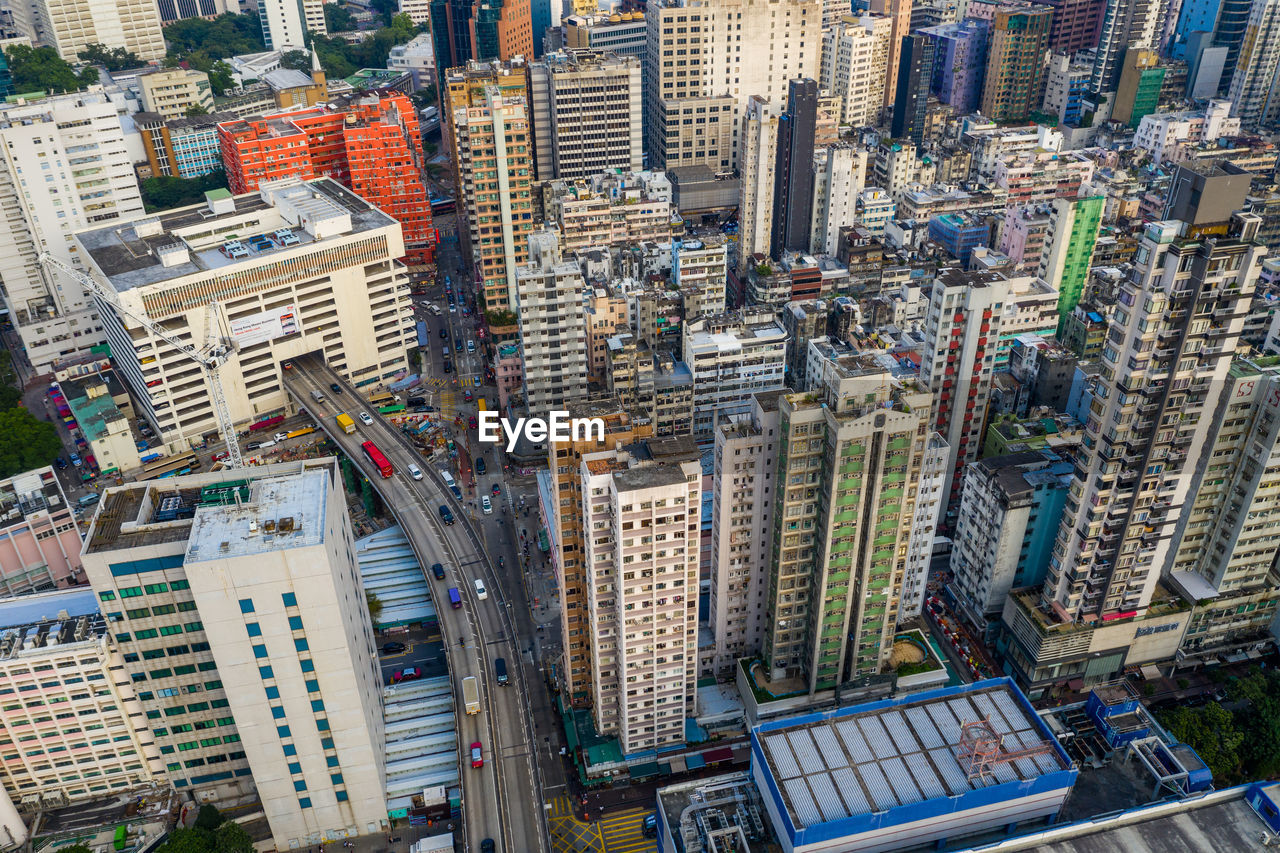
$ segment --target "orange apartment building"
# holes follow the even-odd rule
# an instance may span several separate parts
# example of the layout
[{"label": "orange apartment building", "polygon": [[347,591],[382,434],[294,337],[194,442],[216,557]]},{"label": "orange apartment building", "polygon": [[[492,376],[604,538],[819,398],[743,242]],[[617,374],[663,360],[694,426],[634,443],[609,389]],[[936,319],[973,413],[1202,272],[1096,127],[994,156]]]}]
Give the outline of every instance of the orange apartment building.
[{"label": "orange apartment building", "polygon": [[225,122],[218,125],[219,143],[231,193],[237,194],[256,191],[262,182],[292,176],[306,180],[323,177],[333,178],[401,223],[408,260],[425,264],[433,259],[436,240],[428,194],[422,175],[423,159],[418,118],[410,98],[395,92],[377,92],[348,96],[329,103],[257,117]]}]

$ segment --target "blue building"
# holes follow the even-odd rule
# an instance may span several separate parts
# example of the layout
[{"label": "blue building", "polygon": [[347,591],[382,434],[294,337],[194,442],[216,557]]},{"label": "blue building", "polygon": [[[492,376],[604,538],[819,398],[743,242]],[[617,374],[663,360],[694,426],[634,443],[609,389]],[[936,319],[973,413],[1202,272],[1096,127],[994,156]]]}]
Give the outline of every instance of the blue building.
[{"label": "blue building", "polygon": [[1177,59],[1186,59],[1187,40],[1192,32],[1214,32],[1222,0],[1183,0],[1179,13],[1173,42],[1170,48],[1170,55]]},{"label": "blue building", "polygon": [[788,853],[815,851],[904,849],[933,844],[943,850],[960,838],[1057,816],[1079,772],[1012,679],[998,678],[756,725],[751,731],[751,771],[782,849]]},{"label": "blue building", "polygon": [[959,22],[920,29],[917,33],[935,42],[931,91],[942,102],[954,106],[956,115],[966,115],[977,110],[980,101],[985,74],[990,34],[989,22],[983,20],[965,19]]},{"label": "blue building", "polygon": [[928,225],[928,232],[930,239],[937,243],[958,259],[967,268],[974,248],[990,244],[990,227],[984,220],[964,214],[956,213],[948,213],[930,218]]}]

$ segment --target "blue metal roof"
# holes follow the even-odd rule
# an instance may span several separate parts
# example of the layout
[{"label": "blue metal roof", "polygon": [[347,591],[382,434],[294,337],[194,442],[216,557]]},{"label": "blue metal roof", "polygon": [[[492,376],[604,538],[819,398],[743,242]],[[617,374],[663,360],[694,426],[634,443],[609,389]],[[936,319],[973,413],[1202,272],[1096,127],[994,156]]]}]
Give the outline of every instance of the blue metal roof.
[{"label": "blue metal roof", "polygon": [[18,596],[0,600],[0,628],[20,627],[59,619],[62,611],[67,612],[67,619],[99,613],[98,599],[92,589],[86,586],[58,591]]}]

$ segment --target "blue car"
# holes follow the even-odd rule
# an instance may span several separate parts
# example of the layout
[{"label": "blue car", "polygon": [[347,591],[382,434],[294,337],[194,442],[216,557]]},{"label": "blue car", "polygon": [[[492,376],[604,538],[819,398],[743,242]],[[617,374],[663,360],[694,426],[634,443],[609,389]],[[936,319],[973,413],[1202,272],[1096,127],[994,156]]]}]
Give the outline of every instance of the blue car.
[{"label": "blue car", "polygon": [[69,458],[73,466],[78,467],[76,468],[82,467],[83,463],[79,455],[75,453],[71,453]]}]

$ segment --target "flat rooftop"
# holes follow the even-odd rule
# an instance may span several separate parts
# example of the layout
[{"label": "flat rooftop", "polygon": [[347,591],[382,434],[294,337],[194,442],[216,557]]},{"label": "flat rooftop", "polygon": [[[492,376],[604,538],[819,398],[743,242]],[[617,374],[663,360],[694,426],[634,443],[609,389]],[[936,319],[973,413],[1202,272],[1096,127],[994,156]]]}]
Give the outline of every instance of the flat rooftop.
[{"label": "flat rooftop", "polygon": [[[821,714],[757,725],[752,732],[757,758],[762,756],[796,830],[849,818],[885,812],[898,807],[956,796],[1006,783],[1022,783],[1069,769],[1070,763],[1034,710],[1006,678],[921,694],[919,698],[881,701]],[[962,725],[987,720],[1000,741],[1002,759],[991,762],[986,773],[972,772],[970,759],[962,755]]]},{"label": "flat rooftop", "polygon": [[54,512],[65,508],[66,504],[52,468],[47,466],[0,481],[0,530],[22,523],[30,516]]},{"label": "flat rooftop", "polygon": [[312,546],[323,542],[329,480],[328,473],[316,470],[303,473],[257,480],[251,484],[249,502],[200,507],[196,510],[188,542],[185,560],[186,565],[203,561],[248,556],[265,552]]},{"label": "flat rooftop", "polygon": [[97,597],[92,588],[83,587],[64,590],[0,599],[0,659],[11,659],[27,653],[96,638],[106,632],[106,622],[99,609]]},{"label": "flat rooftop", "polygon": [[[347,214],[351,224],[340,232],[344,236],[394,225],[397,221],[331,179],[323,178],[287,187],[272,187],[276,203],[264,191],[234,196],[234,209],[215,213],[206,202],[133,221],[79,232],[76,237],[111,286],[119,292],[209,272],[230,273],[261,264],[265,259],[294,254],[331,238],[313,236],[301,220],[330,222]],[[224,242],[241,240],[248,254],[236,259],[221,251]],[[285,246],[268,238],[278,229],[290,229],[299,242]],[[160,252],[174,248],[187,250],[187,256],[164,265]],[[335,234],[335,228],[327,228],[325,233]]]}]

